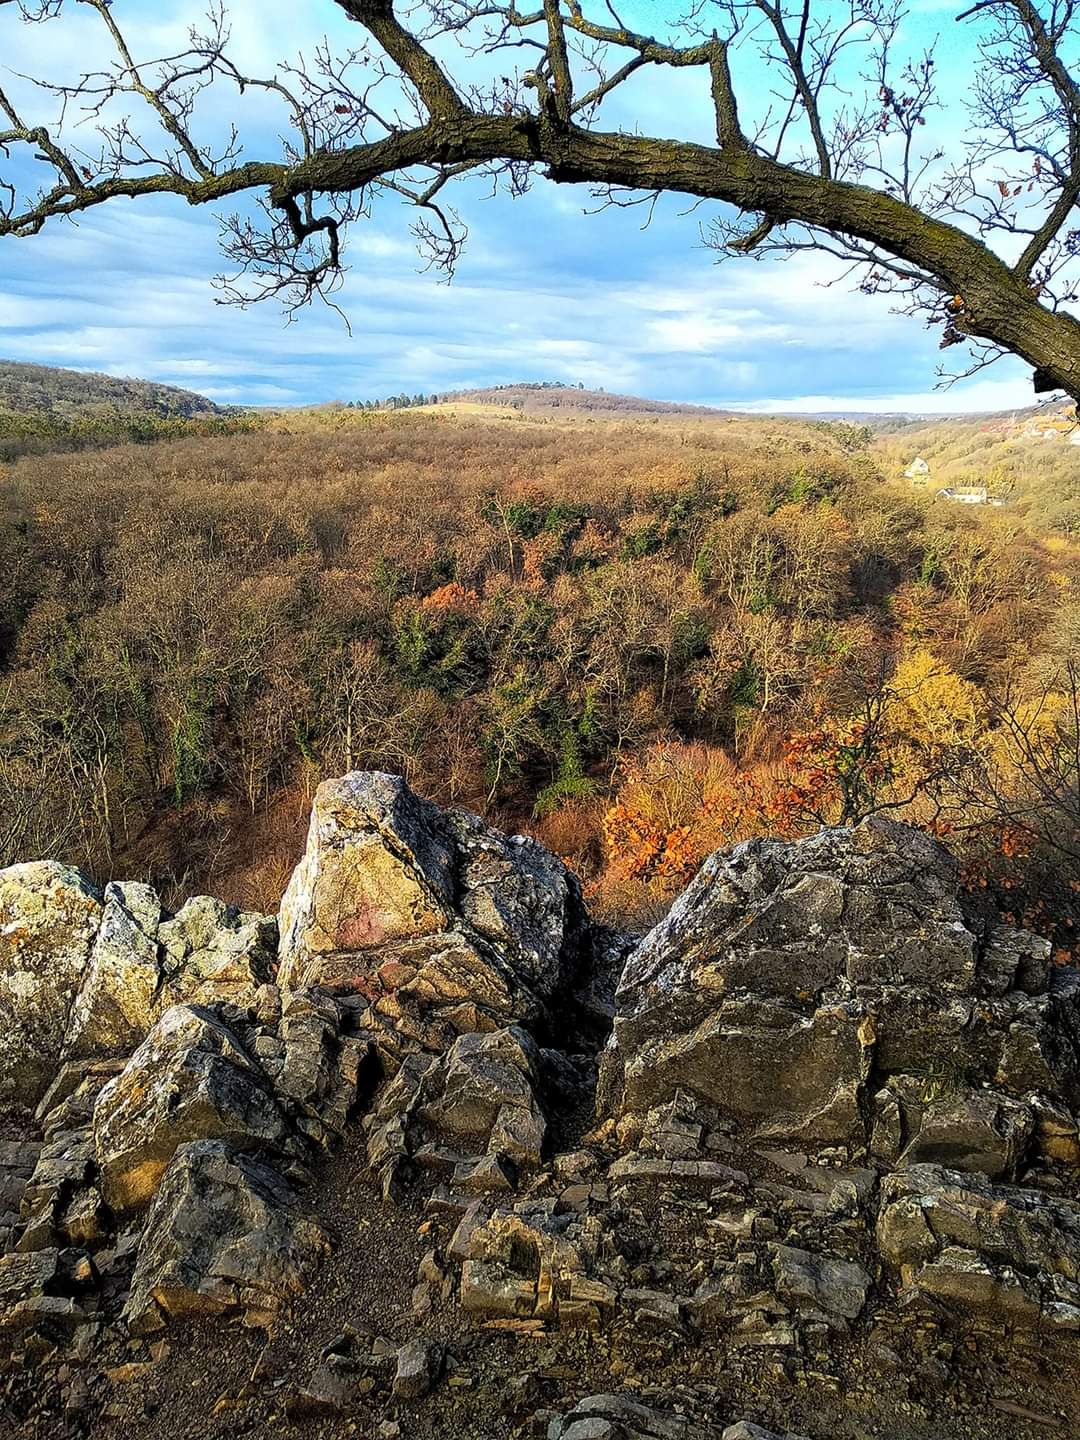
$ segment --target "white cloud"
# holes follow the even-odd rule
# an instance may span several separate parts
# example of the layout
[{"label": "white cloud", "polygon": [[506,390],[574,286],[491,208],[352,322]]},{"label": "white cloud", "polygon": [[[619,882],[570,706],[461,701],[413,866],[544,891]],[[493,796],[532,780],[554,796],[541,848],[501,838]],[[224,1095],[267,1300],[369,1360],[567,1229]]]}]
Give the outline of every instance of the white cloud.
[{"label": "white cloud", "polygon": [[758,413],[917,413],[954,414],[1000,411],[1029,407],[1035,402],[1030,380],[1018,379],[987,380],[958,384],[947,390],[895,393],[866,392],[857,394],[811,394],[792,397],[761,398],[751,402],[716,402],[727,407]]}]

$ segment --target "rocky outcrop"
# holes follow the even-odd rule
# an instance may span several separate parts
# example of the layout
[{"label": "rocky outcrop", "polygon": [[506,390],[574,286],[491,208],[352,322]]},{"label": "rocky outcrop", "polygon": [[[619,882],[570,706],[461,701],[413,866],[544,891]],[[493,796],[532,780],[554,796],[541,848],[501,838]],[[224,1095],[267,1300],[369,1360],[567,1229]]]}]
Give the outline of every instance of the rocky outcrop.
[{"label": "rocky outcrop", "polygon": [[264,1327],[301,1293],[330,1244],[322,1229],[300,1213],[294,1194],[273,1168],[240,1153],[224,1142],[203,1140],[181,1145],[150,1207],[124,1316],[132,1334],[150,1334],[174,1320],[238,1310],[248,1325]]},{"label": "rocky outcrop", "polygon": [[[146,885],[109,884],[103,896],[63,866],[21,866],[0,876],[0,1003],[15,1017],[0,1050],[10,1100],[34,1097],[36,1117],[0,1145],[0,1329],[23,1376],[46,1356],[111,1349],[116,1384],[134,1384],[152,1365],[123,1354],[180,1321],[218,1319],[258,1328],[289,1373],[261,1389],[264,1358],[215,1414],[263,1399],[254,1434],[317,1416],[377,1435],[424,1434],[493,1433],[565,1440],[819,1440],[843,1430],[804,1404],[786,1430],[779,1392],[804,1399],[822,1378],[865,1398],[887,1371],[899,1396],[924,1381],[946,1394],[965,1356],[1008,1369],[1030,1350],[1048,1375],[1069,1375],[1080,1339],[1080,975],[1050,963],[1049,946],[966,899],[950,855],[924,835],[882,819],[792,843],[758,840],[712,857],[664,921],[636,945],[589,922],[574,878],[533,840],[500,835],[466,812],[436,810],[393,776],[358,774],[319,787],[307,848],[274,921],[197,898],[171,917]],[[292,1357],[343,1296],[383,1286],[389,1336],[345,1325],[296,1376]],[[1024,1394],[998,1397],[1013,1417],[1028,1413]],[[349,1261],[325,1267],[331,1237]]]},{"label": "rocky outcrop", "polygon": [[475,1191],[512,1189],[520,1170],[538,1167],[546,1133],[546,1121],[538,1098],[540,1051],[531,1037],[517,1026],[499,1031],[462,1035],[442,1057],[416,1055],[406,1060],[367,1119],[369,1160],[379,1173],[384,1194],[400,1193],[402,1182],[420,1170],[448,1173],[457,1188]]},{"label": "rocky outcrop", "polygon": [[919,1293],[966,1312],[993,1316],[1011,1323],[1057,1327],[1080,1335],[1080,1203],[1026,1188],[993,1185],[984,1179],[929,1165],[918,1165],[890,1176],[884,1181],[876,1232],[882,1257],[899,1271],[904,1283]]},{"label": "rocky outcrop", "polygon": [[17,865],[0,872],[0,1105],[21,1104],[33,1109],[53,1078],[67,1029],[69,1015],[101,918],[101,898],[93,887],[74,870],[50,860]]},{"label": "rocky outcrop", "polygon": [[195,897],[169,917],[151,887],[139,883],[112,884],[105,889],[103,913],[86,972],[73,1003],[63,1051],[66,1058],[129,1052],[172,1005],[229,1002],[239,1006],[251,1005],[258,987],[270,980],[275,964],[277,932],[273,918],[240,912],[210,897]]},{"label": "rocky outcrop", "polygon": [[94,1107],[94,1146],[103,1192],[109,1205],[121,1214],[148,1206],[175,1151],[187,1140],[225,1138],[241,1148],[279,1147],[286,1138],[285,1118],[261,1070],[250,1059],[241,1044],[217,1014],[202,1007],[177,1006],[166,1013],[134,1053],[124,1070],[104,1087]]},{"label": "rocky outcrop", "polygon": [[391,1067],[411,1040],[436,1053],[446,1048],[457,1034],[488,1030],[517,1021],[535,1023],[544,1017],[546,1004],[564,991],[589,942],[578,884],[558,860],[529,838],[503,836],[464,811],[441,812],[412,794],[398,776],[355,774],[321,784],[315,798],[307,849],[288,886],[280,911],[280,985],[284,991],[309,986],[365,996],[371,1004],[369,1022]]},{"label": "rocky outcrop", "polygon": [[815,1143],[867,1144],[892,1164],[902,1154],[971,1165],[995,1175],[1014,1174],[1035,1131],[1038,1104],[1059,1103],[1071,1112],[1080,1102],[1080,989],[1074,973],[1052,972],[1047,943],[964,909],[955,863],[935,841],[893,821],[879,819],[789,844],[759,839],[711,857],[669,914],[630,955],[618,987],[613,1038],[604,1062],[606,1100],[619,1115],[644,1111],[686,1089],[729,1115],[746,1135]]}]

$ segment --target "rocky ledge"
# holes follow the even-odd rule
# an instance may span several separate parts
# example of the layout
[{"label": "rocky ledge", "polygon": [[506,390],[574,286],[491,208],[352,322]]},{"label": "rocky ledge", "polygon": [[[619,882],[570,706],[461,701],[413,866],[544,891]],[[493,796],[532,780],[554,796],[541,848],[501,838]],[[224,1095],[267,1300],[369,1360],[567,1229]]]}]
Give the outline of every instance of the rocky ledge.
[{"label": "rocky ledge", "polygon": [[574,876],[532,839],[499,835],[466,811],[438,811],[390,775],[357,773],[319,787],[306,850],[275,917],[242,914],[204,896],[170,915],[147,885],[112,882],[103,892],[58,862],[31,862],[0,873],[0,1237],[0,1354],[11,1435],[105,1434],[120,1419],[131,1434],[260,1434],[317,1420],[320,1435],[547,1436],[549,1440],[760,1440],[768,1436],[959,1437],[1066,1432],[1080,1404],[1080,974],[1052,965],[1049,945],[963,897],[949,853],[920,833],[882,818],[794,843],[757,840],[711,857],[665,920],[638,944],[591,921]]}]

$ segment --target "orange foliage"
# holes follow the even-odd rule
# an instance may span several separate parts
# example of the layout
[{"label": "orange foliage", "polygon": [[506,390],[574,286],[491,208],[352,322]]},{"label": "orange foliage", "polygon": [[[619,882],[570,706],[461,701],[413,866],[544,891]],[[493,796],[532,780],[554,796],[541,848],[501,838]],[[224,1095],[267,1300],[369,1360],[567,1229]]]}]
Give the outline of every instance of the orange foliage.
[{"label": "orange foliage", "polygon": [[469,618],[475,614],[480,602],[480,597],[476,591],[453,580],[425,596],[421,602],[421,608],[425,613],[442,617]]}]

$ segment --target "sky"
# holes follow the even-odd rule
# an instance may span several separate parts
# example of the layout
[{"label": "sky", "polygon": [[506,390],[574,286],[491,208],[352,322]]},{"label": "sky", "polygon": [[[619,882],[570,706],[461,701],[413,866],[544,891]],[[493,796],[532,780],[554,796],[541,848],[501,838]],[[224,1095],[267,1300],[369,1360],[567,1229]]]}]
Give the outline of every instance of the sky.
[{"label": "sky", "polygon": [[[866,297],[837,283],[837,263],[822,255],[718,263],[701,239],[702,212],[688,215],[686,200],[664,198],[646,229],[642,209],[601,210],[584,190],[539,181],[526,197],[490,196],[489,185],[465,180],[453,198],[471,234],[452,284],[421,270],[404,206],[384,204],[350,232],[346,283],[338,297],[352,328],[324,306],[307,310],[290,326],[271,301],[243,311],[217,304],[210,280],[222,267],[213,215],[170,198],[111,203],[71,224],[55,223],[34,239],[0,241],[0,357],[153,379],[194,389],[221,403],[300,404],[550,379],[661,399],[759,411],[961,411],[1001,409],[1033,403],[1028,370],[1012,360],[946,391],[935,389],[938,340],[920,321],[892,314],[887,297]],[[307,50],[323,36],[355,44],[355,30],[328,0],[231,0],[236,51],[254,73],[268,73],[275,60]],[[45,26],[19,25],[13,7],[0,8],[0,87],[25,95],[17,75],[77,70],[93,51],[92,12],[67,6],[62,19]],[[709,96],[698,73],[649,71],[609,120],[659,134],[697,136],[709,122]],[[114,0],[113,13],[150,52],[200,16],[200,0]],[[917,0],[906,33],[913,46],[942,34],[946,72],[955,55],[953,9]],[[258,100],[244,112],[252,155],[271,154],[276,116]],[[205,122],[212,130],[233,117],[234,98],[224,91],[210,102]],[[645,28],[661,0],[627,0],[624,18]],[[936,123],[952,128],[961,122],[952,111]]]}]

